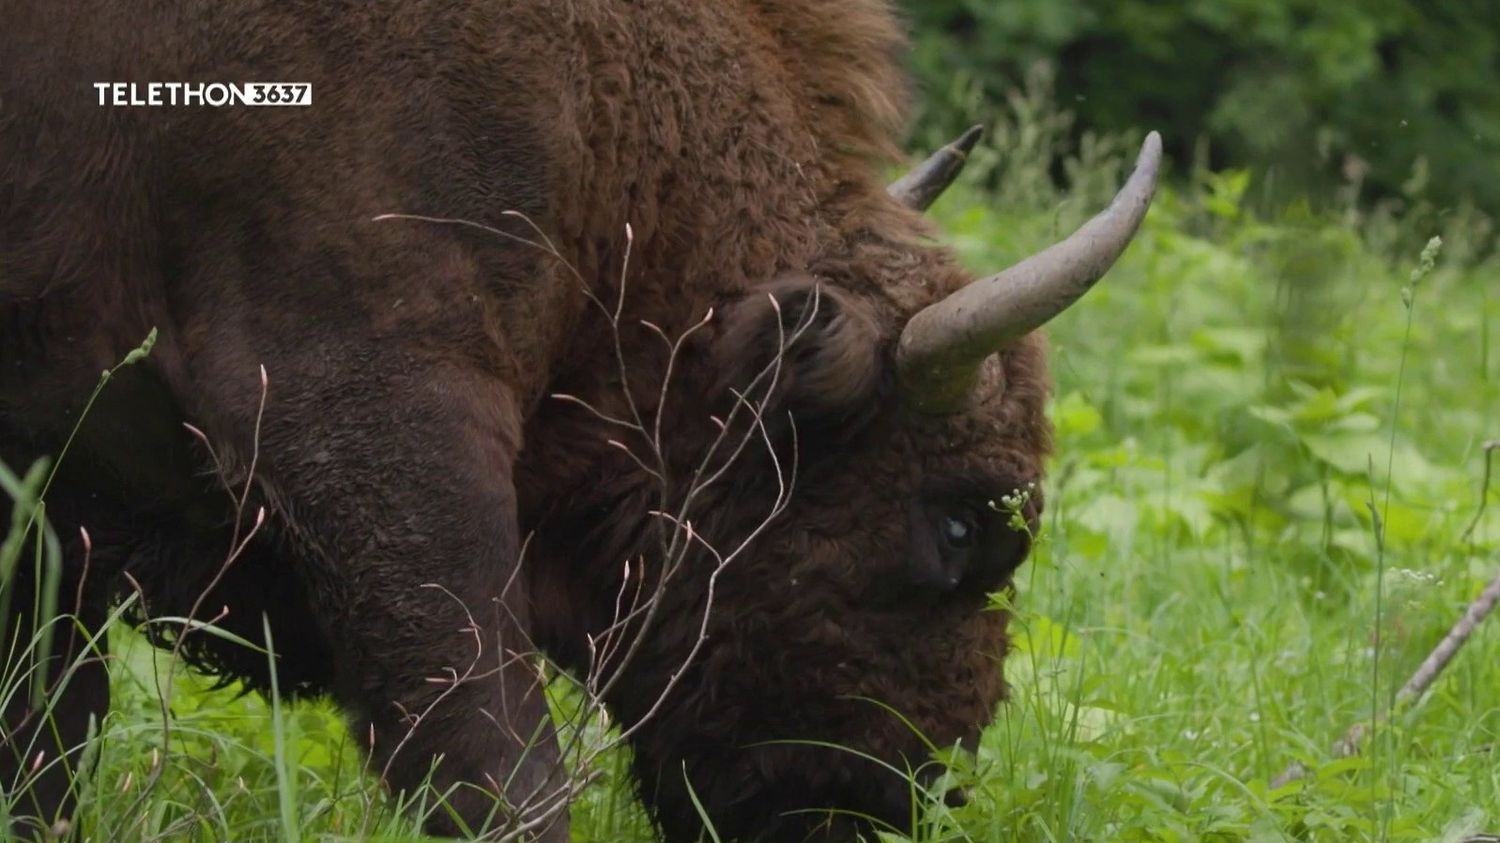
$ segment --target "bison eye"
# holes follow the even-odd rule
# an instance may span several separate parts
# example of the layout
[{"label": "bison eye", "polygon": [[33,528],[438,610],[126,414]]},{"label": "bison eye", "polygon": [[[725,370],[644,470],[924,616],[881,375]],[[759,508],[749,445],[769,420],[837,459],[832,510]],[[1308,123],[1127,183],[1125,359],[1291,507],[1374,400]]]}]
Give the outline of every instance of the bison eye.
[{"label": "bison eye", "polygon": [[973,545],[976,540],[978,532],[977,520],[973,513],[966,512],[962,513],[951,513],[943,516],[939,526],[944,544],[953,549],[966,549]]}]

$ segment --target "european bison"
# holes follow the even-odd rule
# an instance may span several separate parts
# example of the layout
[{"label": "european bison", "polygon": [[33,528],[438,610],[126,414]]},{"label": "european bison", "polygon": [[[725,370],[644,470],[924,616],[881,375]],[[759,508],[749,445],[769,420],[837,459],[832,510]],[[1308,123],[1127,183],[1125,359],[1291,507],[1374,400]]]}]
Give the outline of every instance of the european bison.
[{"label": "european bison", "polygon": [[[1160,151],[1153,134],[1120,198],[1076,235],[1001,274],[974,281],[919,218],[964,151],[954,146],[887,193],[879,174],[896,156],[907,91],[899,26],[882,0],[628,0],[339,2],[2,0],[0,45],[0,458],[15,468],[62,450],[100,373],[155,328],[160,336],[147,360],[120,370],[85,417],[50,488],[48,515],[66,544],[60,599],[91,627],[126,594],[142,616],[200,618],[256,643],[270,624],[281,692],[334,695],[394,788],[416,787],[440,755],[433,781],[452,809],[429,820],[439,834],[489,826],[566,839],[566,819],[540,799],[560,773],[534,649],[595,684],[631,740],[640,792],[669,841],[693,841],[703,828],[687,785],[725,838],[850,838],[860,826],[843,810],[898,823],[910,812],[906,782],[860,756],[919,765],[925,746],[892,710],[938,745],[973,739],[1003,695],[1006,615],[985,609],[986,593],[1007,587],[1030,542],[996,500],[1039,481],[1049,447],[1043,343],[1033,331],[1082,294],[1125,247],[1150,203]],[[6,707],[5,787],[78,745],[109,703],[105,667],[95,656],[73,673],[47,728],[20,693]],[[116,106],[114,83],[221,83],[310,82],[310,107]],[[151,626],[198,666],[265,691],[273,680],[265,655],[218,637]],[[61,765],[51,763],[19,794],[15,811],[51,820],[71,804]],[[29,634],[36,582],[23,570],[11,581],[7,649]],[[81,653],[85,637],[65,626],[54,639],[53,677]],[[1039,494],[1011,507],[1034,520]]]}]

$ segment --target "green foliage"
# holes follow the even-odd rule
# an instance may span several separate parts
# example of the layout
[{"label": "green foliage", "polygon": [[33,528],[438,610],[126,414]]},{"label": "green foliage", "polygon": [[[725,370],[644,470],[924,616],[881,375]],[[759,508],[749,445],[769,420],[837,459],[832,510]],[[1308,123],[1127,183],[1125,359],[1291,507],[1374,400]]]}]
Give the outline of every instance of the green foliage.
[{"label": "green foliage", "polygon": [[[1500,501],[1493,500],[1471,533],[1486,442],[1500,418],[1500,367],[1489,347],[1500,306],[1492,290],[1500,260],[1475,263],[1469,228],[1387,230],[1294,206],[1271,218],[1246,211],[1251,179],[1242,171],[1197,171],[1178,188],[1163,190],[1137,241],[1106,280],[1049,329],[1057,390],[1050,409],[1058,440],[1037,547],[1014,599],[1016,648],[1006,666],[1013,693],[974,753],[939,748],[950,768],[934,790],[960,784],[972,798],[960,808],[914,789],[928,813],[885,841],[1119,841],[1245,843],[1457,840],[1500,825],[1500,706],[1500,620],[1482,627],[1427,696],[1372,731],[1359,755],[1341,758],[1332,748],[1348,727],[1387,712],[1397,688],[1500,565]],[[326,702],[273,706],[176,670],[175,690],[162,688],[168,657],[125,629],[112,630],[114,710],[99,727],[98,768],[82,785],[84,834],[108,840],[415,840],[419,821],[382,790],[345,725]],[[1119,137],[1089,136],[1062,168],[1073,188],[1061,194],[1047,173],[1064,123],[1034,98],[1013,97],[992,134],[1015,143],[976,152],[971,175],[933,210],[945,236],[975,269],[994,269],[1056,238],[1099,207],[1118,180],[1128,147]],[[633,795],[624,752],[603,758],[574,813],[575,839],[602,843],[652,839]],[[42,473],[27,484],[4,474],[6,491],[34,511]],[[1423,242],[1441,233],[1442,251],[1391,253],[1392,242]],[[1273,787],[1275,776],[1294,761],[1311,770],[1307,778]],[[556,710],[576,712],[578,700],[559,688]]]},{"label": "green foliage", "polygon": [[1040,62],[1055,72],[1058,99],[1077,115],[1079,125],[1108,132],[1142,127],[1160,129],[1179,160],[1190,160],[1200,139],[1208,140],[1214,166],[1249,167],[1265,175],[1257,195],[1279,200],[1334,196],[1333,186],[1345,185],[1356,195],[1399,198],[1408,212],[1426,217],[1476,201],[1492,218],[1500,213],[1500,15],[1491,3],[1426,3],[1404,0],[1335,3],[1295,0],[907,0],[902,5],[916,33],[916,67],[923,86],[925,141],[948,136],[1000,104]]},{"label": "green foliage", "polygon": [[[1387,712],[1396,689],[1497,571],[1500,517],[1488,510],[1470,541],[1463,532],[1477,509],[1484,443],[1500,413],[1488,335],[1500,312],[1489,291],[1498,263],[1457,263],[1433,240],[1421,254],[1388,259],[1343,221],[1293,208],[1273,219],[1246,212],[1244,172],[1196,173],[1185,188],[1163,192],[1137,241],[1098,289],[1051,327],[1058,446],[1041,544],[1019,588],[1017,653],[1008,664],[1014,695],[974,756],[957,755],[954,776],[975,798],[915,835],[919,840],[1333,841],[1458,839],[1500,823],[1500,779],[1492,758],[1500,717],[1490,698],[1500,678],[1500,628],[1483,629],[1427,698],[1366,740],[1363,754],[1343,759],[1332,748],[1348,727]],[[995,199],[960,190],[935,211],[975,268],[1000,267],[1070,229],[1100,199],[1039,195],[1030,186]],[[1294,760],[1312,770],[1308,778],[1275,787],[1271,781]],[[1014,177],[995,178],[982,157],[975,182],[1015,185]]]}]

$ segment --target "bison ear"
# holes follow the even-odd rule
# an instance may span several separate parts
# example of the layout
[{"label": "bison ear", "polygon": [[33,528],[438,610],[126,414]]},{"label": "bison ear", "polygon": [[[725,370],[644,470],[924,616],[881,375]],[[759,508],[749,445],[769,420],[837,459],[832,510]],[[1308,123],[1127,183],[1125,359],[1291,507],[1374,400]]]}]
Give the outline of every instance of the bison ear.
[{"label": "bison ear", "polygon": [[878,322],[870,305],[844,289],[806,274],[793,274],[767,282],[728,306],[717,324],[712,363],[716,376],[716,397],[734,401],[737,394],[755,398],[783,417],[788,412],[799,426],[848,424],[867,411],[881,376]]}]

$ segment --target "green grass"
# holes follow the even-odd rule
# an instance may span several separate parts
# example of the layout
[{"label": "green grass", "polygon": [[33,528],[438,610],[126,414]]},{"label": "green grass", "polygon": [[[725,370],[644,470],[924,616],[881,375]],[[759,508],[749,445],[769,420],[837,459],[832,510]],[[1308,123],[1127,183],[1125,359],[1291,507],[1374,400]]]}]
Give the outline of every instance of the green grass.
[{"label": "green grass", "polygon": [[[1372,734],[1357,757],[1339,758],[1331,749],[1348,728],[1386,710],[1398,688],[1500,567],[1500,522],[1491,508],[1466,543],[1461,537],[1478,507],[1484,440],[1500,432],[1489,329],[1500,313],[1489,297],[1497,266],[1444,263],[1413,280],[1419,255],[1380,255],[1369,227],[1289,214],[1273,222],[1241,215],[1243,176],[1202,174],[1189,190],[1163,194],[1139,240],[1106,282],[1052,328],[1059,455],[1052,468],[1044,542],[1020,581],[1021,653],[1009,664],[1015,695],[987,736],[970,772],[978,798],[924,840],[1439,840],[1500,826],[1500,619],[1484,626],[1424,699]],[[999,265],[1071,223],[1038,216],[996,216],[971,194],[947,201],[944,223],[975,266]],[[1295,760],[1312,769],[1309,778],[1275,789],[1269,782]],[[1452,252],[1468,252],[1464,231],[1454,231]]]},{"label": "green grass", "polygon": [[[1358,756],[1340,757],[1332,748],[1349,727],[1387,711],[1395,690],[1500,567],[1500,502],[1495,499],[1467,542],[1461,536],[1478,508],[1484,441],[1500,434],[1492,327],[1500,327],[1496,262],[1475,263],[1471,230],[1405,231],[1388,220],[1316,217],[1293,210],[1273,221],[1241,213],[1247,180],[1237,173],[1197,173],[1160,197],[1138,241],[1108,279],[1051,329],[1058,442],[1039,547],[1018,582],[1018,651],[1006,665],[1014,693],[974,756],[953,758],[952,779],[972,789],[968,806],[933,810],[910,835],[920,841],[1455,841],[1500,823],[1500,618],[1483,627],[1426,696],[1371,733]],[[166,751],[158,689],[164,659],[133,634],[115,633],[114,710],[102,725],[98,770],[85,792],[84,826],[96,840],[412,839],[417,823],[364,774],[358,745],[326,703],[271,707],[177,671]],[[935,211],[947,237],[974,267],[995,267],[1053,238],[1100,204],[1118,177],[1119,144],[1099,143],[1075,170],[1076,194],[1058,198],[1023,157],[980,156],[973,178],[993,188],[958,187]],[[651,840],[618,756],[574,811],[575,840]],[[1446,238],[1435,268],[1412,284],[1420,243],[1438,233]],[[1269,784],[1292,761],[1307,765],[1308,777],[1275,789]]]}]

